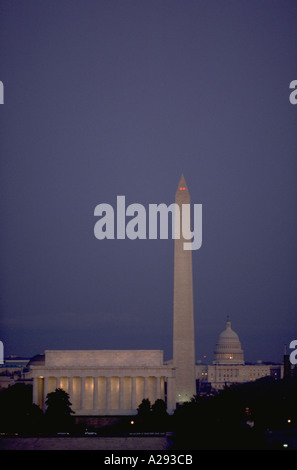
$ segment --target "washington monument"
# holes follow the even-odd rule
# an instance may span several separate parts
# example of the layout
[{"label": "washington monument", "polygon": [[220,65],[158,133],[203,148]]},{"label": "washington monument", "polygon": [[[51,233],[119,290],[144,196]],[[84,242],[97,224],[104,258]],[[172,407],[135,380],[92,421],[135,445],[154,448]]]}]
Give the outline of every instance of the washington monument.
[{"label": "washington monument", "polygon": [[[192,266],[192,250],[184,250],[184,241],[182,227],[180,227],[180,238],[175,239],[174,258],[174,308],[173,341],[173,363],[176,370],[176,403],[188,401],[196,394],[195,365],[194,315],[193,306],[193,289]],[[182,213],[182,204],[190,204],[190,195],[183,175],[182,174],[176,193],[175,202],[179,207],[180,213]],[[187,223],[190,231],[190,214],[189,212]]]}]

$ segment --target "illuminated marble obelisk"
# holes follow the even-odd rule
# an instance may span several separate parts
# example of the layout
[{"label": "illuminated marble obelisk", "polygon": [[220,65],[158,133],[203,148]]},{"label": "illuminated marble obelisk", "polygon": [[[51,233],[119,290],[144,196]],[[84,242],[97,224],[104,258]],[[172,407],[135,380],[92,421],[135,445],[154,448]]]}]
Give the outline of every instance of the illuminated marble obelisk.
[{"label": "illuminated marble obelisk", "polygon": [[[192,255],[192,250],[184,250],[184,241],[190,241],[183,238],[182,225],[182,204],[190,204],[190,195],[183,175],[182,175],[176,192],[175,203],[179,206],[180,216],[180,238],[175,238],[174,259],[174,313],[173,336],[173,363],[176,369],[176,383],[175,387],[176,395],[176,403],[181,403],[190,400],[196,393],[195,364],[194,316],[193,301]],[[187,219],[188,229],[190,231],[190,219]]]}]

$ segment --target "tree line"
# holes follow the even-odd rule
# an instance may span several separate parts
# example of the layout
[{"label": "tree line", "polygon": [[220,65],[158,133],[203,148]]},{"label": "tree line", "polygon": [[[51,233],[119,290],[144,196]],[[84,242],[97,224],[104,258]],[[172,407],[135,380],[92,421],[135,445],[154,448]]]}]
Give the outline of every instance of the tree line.
[{"label": "tree line", "polygon": [[[173,415],[168,415],[165,402],[157,399],[152,405],[148,399],[144,399],[139,405],[135,416],[121,416],[116,423],[99,432],[124,433],[152,431],[170,431],[174,432],[173,448],[180,449],[217,449],[262,448],[265,444],[263,439],[267,431],[277,429],[297,430],[297,377],[276,380],[270,376],[248,383],[229,386],[223,390],[212,395],[196,395],[189,401],[177,407]],[[53,433],[75,429],[73,412],[68,394],[63,389],[57,389],[47,395],[45,412],[32,402],[32,386],[23,384],[16,384],[0,391],[0,432],[15,432],[27,434]]]}]

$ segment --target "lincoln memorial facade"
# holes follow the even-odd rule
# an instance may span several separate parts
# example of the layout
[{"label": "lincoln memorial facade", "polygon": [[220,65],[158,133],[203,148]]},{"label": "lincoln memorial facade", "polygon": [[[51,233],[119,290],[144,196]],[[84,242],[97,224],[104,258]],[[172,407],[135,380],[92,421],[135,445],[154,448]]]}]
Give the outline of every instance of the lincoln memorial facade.
[{"label": "lincoln memorial facade", "polygon": [[57,388],[61,388],[68,393],[72,404],[72,408],[76,415],[124,415],[135,414],[139,405],[144,398],[148,398],[153,403],[159,398],[165,400],[167,404],[167,412],[172,412],[175,408],[175,369],[171,366],[165,365],[163,361],[163,352],[159,350],[64,350],[47,350],[44,355],[37,361],[31,360],[29,375],[33,378],[33,402],[44,410],[47,393],[53,392]]}]

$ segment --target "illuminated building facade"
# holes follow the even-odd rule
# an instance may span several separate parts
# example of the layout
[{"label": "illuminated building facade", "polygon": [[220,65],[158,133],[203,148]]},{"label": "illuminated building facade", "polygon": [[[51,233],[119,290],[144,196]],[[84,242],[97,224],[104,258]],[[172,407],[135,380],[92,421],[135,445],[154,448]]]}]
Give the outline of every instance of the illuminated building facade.
[{"label": "illuminated building facade", "polygon": [[283,364],[267,364],[259,362],[256,364],[245,364],[244,359],[244,355],[238,335],[231,327],[231,323],[228,317],[225,330],[219,335],[214,354],[214,359],[212,365],[196,364],[196,379],[198,382],[200,391],[217,391],[222,389],[226,386],[238,383],[243,383],[253,381],[267,376],[271,376],[275,378],[283,378]]}]

